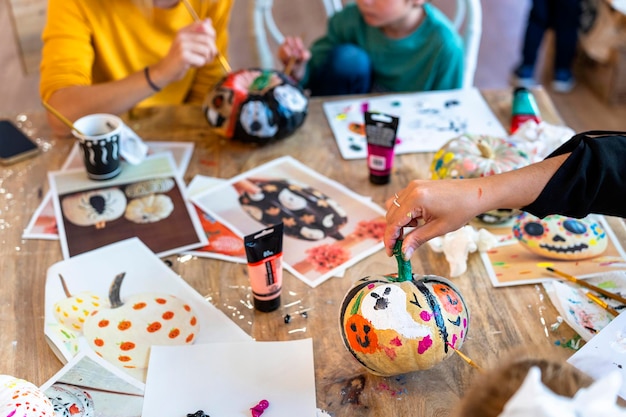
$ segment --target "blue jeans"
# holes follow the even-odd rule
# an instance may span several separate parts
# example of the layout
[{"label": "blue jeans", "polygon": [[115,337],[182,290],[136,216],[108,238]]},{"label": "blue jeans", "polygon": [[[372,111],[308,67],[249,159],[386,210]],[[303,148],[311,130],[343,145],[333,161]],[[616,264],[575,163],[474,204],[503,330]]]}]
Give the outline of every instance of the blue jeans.
[{"label": "blue jeans", "polygon": [[576,53],[581,6],[580,0],[533,0],[532,7],[529,14],[522,53],[522,66],[535,67],[538,51],[546,30],[550,28],[554,29],[555,35],[555,57],[554,68],[557,70],[561,69],[570,70]]},{"label": "blue jeans", "polygon": [[370,59],[366,52],[360,48],[350,44],[343,44],[334,48],[328,56],[326,61],[320,67],[315,69],[310,73],[308,83],[306,87],[310,90],[312,96],[324,96],[354,94],[361,94],[370,93],[372,86],[372,67]]}]

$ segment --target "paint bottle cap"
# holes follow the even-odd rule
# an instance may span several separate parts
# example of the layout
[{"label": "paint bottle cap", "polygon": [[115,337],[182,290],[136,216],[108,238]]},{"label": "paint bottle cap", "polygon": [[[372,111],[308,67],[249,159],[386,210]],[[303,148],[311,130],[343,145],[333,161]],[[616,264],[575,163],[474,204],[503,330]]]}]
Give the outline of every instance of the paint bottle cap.
[{"label": "paint bottle cap", "polygon": [[253,298],[254,308],[262,312],[270,312],[275,310],[279,308],[281,304],[281,299],[280,295],[270,300],[260,300],[256,298]]},{"label": "paint bottle cap", "polygon": [[369,179],[371,183],[377,185],[381,185],[388,184],[390,181],[390,176],[389,174],[385,175],[376,175],[370,172]]}]

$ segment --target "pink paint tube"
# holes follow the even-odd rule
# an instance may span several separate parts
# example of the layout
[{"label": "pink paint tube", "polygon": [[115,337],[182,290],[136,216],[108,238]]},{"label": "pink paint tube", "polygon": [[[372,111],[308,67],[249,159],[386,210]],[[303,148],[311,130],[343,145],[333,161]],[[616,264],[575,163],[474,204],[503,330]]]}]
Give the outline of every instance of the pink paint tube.
[{"label": "pink paint tube", "polygon": [[254,307],[258,310],[264,312],[269,312],[277,309],[281,303],[280,297],[282,288],[282,277],[283,273],[282,260],[283,224],[281,223],[244,237],[244,242],[247,258],[248,271],[253,295]]},{"label": "pink paint tube", "polygon": [[394,153],[394,149],[396,141],[396,134],[400,118],[381,113],[367,112],[364,114],[365,120],[365,129],[368,146],[368,156],[367,161],[370,174],[369,177],[371,183],[380,185],[389,183],[391,171],[393,166]]}]

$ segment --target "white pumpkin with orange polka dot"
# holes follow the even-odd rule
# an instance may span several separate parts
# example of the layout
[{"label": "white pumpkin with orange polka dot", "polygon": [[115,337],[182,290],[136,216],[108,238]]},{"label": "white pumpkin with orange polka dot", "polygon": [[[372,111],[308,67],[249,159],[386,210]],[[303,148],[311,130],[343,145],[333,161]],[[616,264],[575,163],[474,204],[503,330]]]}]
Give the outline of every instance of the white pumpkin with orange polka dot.
[{"label": "white pumpkin with orange polka dot", "polygon": [[54,417],[55,415],[52,404],[46,395],[35,385],[25,380],[8,375],[0,375],[0,416],[31,417]]},{"label": "white pumpkin with orange polka dot", "polygon": [[90,291],[84,291],[72,296],[63,277],[59,274],[60,279],[66,296],[65,298],[56,302],[53,308],[53,313],[58,322],[69,329],[78,332],[82,331],[84,323],[88,316],[94,311],[107,305],[106,300],[101,299],[98,295]]},{"label": "white pumpkin with orange polka dot", "polygon": [[154,345],[176,345],[193,344],[199,329],[198,319],[189,305],[175,296],[156,293],[139,293],[128,297],[122,302],[120,298],[120,289],[125,273],[116,276],[110,288],[109,294],[110,308],[103,308],[92,313],[85,322],[83,332],[87,342],[97,354],[117,366],[123,368],[147,368],[150,347]]}]

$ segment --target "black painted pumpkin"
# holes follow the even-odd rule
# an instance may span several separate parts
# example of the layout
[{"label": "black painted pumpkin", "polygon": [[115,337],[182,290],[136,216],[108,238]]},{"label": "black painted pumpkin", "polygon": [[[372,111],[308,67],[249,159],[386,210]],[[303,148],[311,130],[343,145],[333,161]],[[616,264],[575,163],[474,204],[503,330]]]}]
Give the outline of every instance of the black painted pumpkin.
[{"label": "black painted pumpkin", "polygon": [[346,224],[348,219],[345,210],[335,201],[316,189],[309,186],[281,179],[273,180],[263,180],[251,179],[252,182],[260,188],[260,192],[253,194],[245,192],[240,196],[239,201],[243,209],[256,220],[267,226],[283,222],[284,228],[284,234],[302,240],[315,241],[330,237],[341,241],[344,237],[339,230]]},{"label": "black painted pumpkin", "polygon": [[274,70],[263,70],[254,68],[241,70],[230,73],[221,80],[207,95],[204,102],[204,112],[209,124],[215,128],[221,135],[231,139],[252,143],[263,144],[289,136],[304,122],[308,108],[308,100],[301,89],[292,79],[281,72]]},{"label": "black painted pumpkin", "polygon": [[383,376],[391,376],[430,368],[452,355],[455,349],[459,349],[466,337],[469,325],[469,312],[461,293],[449,280],[435,275],[422,276],[412,273],[410,263],[403,260],[400,251],[401,241],[394,251],[398,264],[398,273],[368,276],[356,281],[344,297],[340,312],[340,328],[345,347],[370,373]]}]

